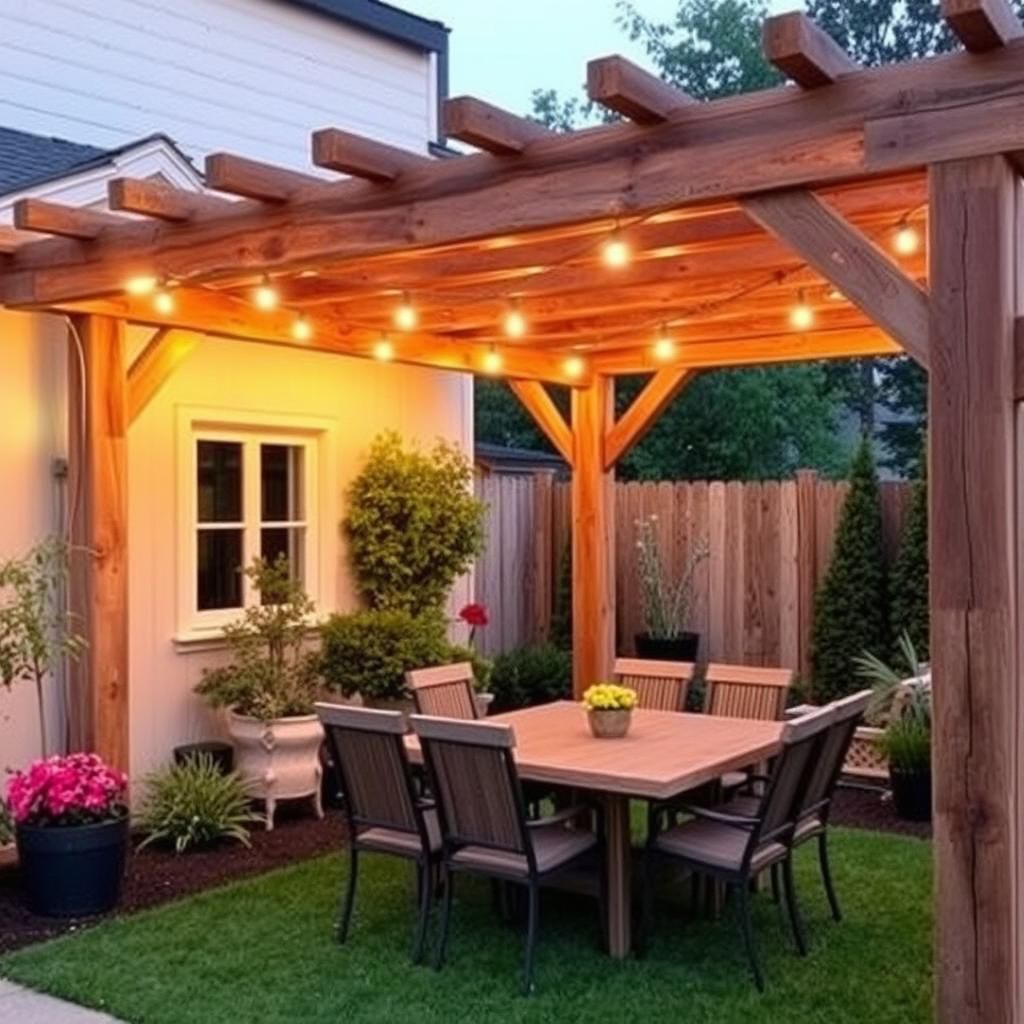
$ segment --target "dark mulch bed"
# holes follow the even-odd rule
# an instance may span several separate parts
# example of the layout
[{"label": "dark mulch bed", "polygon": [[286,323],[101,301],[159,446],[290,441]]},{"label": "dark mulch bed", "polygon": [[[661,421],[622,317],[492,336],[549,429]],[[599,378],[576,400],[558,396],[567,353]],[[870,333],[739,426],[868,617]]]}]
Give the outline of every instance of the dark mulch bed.
[{"label": "dark mulch bed", "polygon": [[[340,848],[343,840],[342,818],[337,812],[329,812],[323,821],[313,818],[305,808],[290,809],[282,806],[278,812],[275,831],[253,831],[251,849],[235,843],[178,856],[172,852],[151,847],[130,857],[123,900],[117,913],[129,913],[172,901],[237,879],[293,864]],[[28,912],[20,899],[17,867],[0,868],[0,954],[94,924],[103,917],[68,921],[39,917]]]},{"label": "dark mulch bed", "polygon": [[836,793],[831,819],[834,824],[863,829],[901,834],[930,840],[932,834],[931,823],[904,821],[897,816],[890,797],[882,791],[842,787]]}]

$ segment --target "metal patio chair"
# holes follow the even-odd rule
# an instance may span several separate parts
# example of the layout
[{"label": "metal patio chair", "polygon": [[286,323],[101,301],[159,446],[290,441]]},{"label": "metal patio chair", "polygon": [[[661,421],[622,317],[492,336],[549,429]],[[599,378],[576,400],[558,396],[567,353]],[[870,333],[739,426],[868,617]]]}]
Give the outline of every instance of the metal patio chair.
[{"label": "metal patio chair", "polygon": [[[435,967],[441,969],[447,952],[455,874],[468,873],[527,888],[528,914],[522,985],[523,994],[529,994],[534,988],[534,958],[539,920],[539,887],[600,846],[598,836],[588,829],[570,827],[585,811],[579,805],[538,820],[529,820],[513,753],[516,737],[508,725],[413,716],[410,724],[420,739],[432,788],[437,800],[443,840],[442,881],[444,896],[441,930],[436,950]],[[603,855],[599,893],[603,911],[604,878]]]},{"label": "metal patio chair", "polygon": [[347,942],[356,893],[359,858],[361,852],[383,853],[413,861],[417,871],[419,915],[412,951],[414,964],[423,960],[429,920],[435,890],[434,881],[442,850],[439,822],[432,802],[419,797],[403,740],[409,729],[403,713],[318,703],[315,708],[326,732],[337,765],[348,828],[349,871],[337,929],[338,942]]},{"label": "metal patio chair", "polygon": [[685,710],[687,694],[696,666],[692,663],[632,658],[617,658],[614,663],[614,673],[619,684],[633,689],[637,692],[638,707],[652,710],[681,711]]},{"label": "metal patio chair", "polygon": [[[757,957],[750,910],[750,884],[758,874],[774,865],[782,866],[787,912],[798,949],[805,949],[792,875],[791,844],[808,768],[834,716],[831,708],[826,708],[785,724],[780,752],[764,789],[751,813],[743,814],[674,802],[650,805],[643,873],[643,913],[642,946],[648,941],[653,910],[653,872],[656,860],[673,860],[694,871],[725,884],[736,896],[742,938],[756,986],[763,992],[764,980]],[[694,816],[679,826],[671,824],[679,810]]]}]

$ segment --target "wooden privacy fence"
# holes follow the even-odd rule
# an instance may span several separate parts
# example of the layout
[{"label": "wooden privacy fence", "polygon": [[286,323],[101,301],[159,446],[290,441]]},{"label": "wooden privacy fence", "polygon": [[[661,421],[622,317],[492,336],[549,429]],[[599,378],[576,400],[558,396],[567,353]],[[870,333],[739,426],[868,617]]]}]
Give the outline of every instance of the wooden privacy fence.
[{"label": "wooden privacy fence", "polygon": [[[849,484],[823,480],[809,470],[785,482],[633,482],[616,484],[616,578],[618,650],[631,654],[634,635],[642,630],[642,602],[636,568],[636,521],[654,514],[661,548],[671,573],[680,573],[694,544],[706,537],[710,556],[697,568],[691,626],[702,634],[702,658],[791,667],[806,675],[815,592],[829,565],[840,513]],[[487,504],[487,547],[476,566],[476,597],[490,610],[491,622],[480,634],[480,649],[489,654],[548,637],[570,525],[569,484],[555,481],[549,473],[530,476],[489,476],[478,479],[476,492]],[[888,557],[896,553],[911,488],[905,482],[888,482],[881,484],[884,538]]]}]

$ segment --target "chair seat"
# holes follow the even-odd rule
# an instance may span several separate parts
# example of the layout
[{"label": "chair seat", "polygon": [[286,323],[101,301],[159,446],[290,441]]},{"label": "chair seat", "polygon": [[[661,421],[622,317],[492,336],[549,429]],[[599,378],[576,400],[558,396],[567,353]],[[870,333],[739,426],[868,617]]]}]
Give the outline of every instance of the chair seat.
[{"label": "chair seat", "polygon": [[[360,832],[357,837],[360,846],[380,852],[390,853],[402,856],[415,857],[422,854],[422,845],[418,833],[380,827],[373,827]],[[424,812],[424,820],[430,844],[430,853],[435,854],[440,851],[442,843],[439,823],[436,810],[429,809]]]},{"label": "chair seat", "polygon": [[[739,871],[750,834],[744,829],[707,820],[694,819],[658,835],[655,846],[660,852],[680,857],[692,862],[723,870]],[[785,858],[787,849],[781,844],[774,842],[764,842],[755,852],[751,860],[751,870],[755,872]]]},{"label": "chair seat", "polygon": [[818,835],[825,831],[825,825],[821,818],[817,815],[813,815],[802,820],[797,826],[794,837],[795,842],[799,843]]},{"label": "chair seat", "polygon": [[[596,836],[588,831],[570,829],[561,824],[530,829],[538,873],[543,874],[558,868],[591,849],[597,844]],[[451,858],[453,864],[486,872],[496,872],[509,877],[528,877],[527,855],[478,846],[468,845],[458,850]]]},{"label": "chair seat", "polygon": [[720,777],[719,781],[721,788],[725,791],[737,789],[748,781],[748,777],[745,772],[737,771],[726,773]]}]

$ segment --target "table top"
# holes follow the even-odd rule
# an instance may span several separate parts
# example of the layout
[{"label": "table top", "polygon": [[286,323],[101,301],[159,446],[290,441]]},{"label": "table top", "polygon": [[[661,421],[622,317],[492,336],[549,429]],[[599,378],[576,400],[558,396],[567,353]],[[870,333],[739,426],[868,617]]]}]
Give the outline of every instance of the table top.
[{"label": "table top", "polygon": [[[756,763],[778,753],[784,723],[640,709],[633,710],[629,735],[620,739],[598,739],[591,736],[585,712],[578,703],[563,701],[487,717],[488,722],[508,724],[515,728],[517,764],[521,778],[589,790],[655,799],[668,799],[727,773]],[[416,737],[409,737],[408,746],[413,760],[421,757]]]}]

